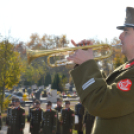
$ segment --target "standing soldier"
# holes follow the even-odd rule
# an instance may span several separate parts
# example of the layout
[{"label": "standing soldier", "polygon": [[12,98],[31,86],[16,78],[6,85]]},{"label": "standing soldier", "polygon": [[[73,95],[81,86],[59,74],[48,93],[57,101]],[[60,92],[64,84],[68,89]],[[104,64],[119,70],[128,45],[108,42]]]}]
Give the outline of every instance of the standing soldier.
[{"label": "standing soldier", "polygon": [[12,117],[11,119],[12,115],[13,103],[14,97],[13,99],[12,97],[12,103],[10,104],[9,105],[9,106],[7,110],[6,124],[8,126],[7,133],[8,134],[10,134],[10,127],[11,121]]},{"label": "standing soldier", "polygon": [[42,117],[43,111],[40,107],[40,101],[36,100],[35,102],[36,104],[36,108],[33,108],[31,114],[32,112],[31,117],[32,115],[31,120],[31,126],[29,127],[33,128],[31,130],[31,134],[39,134],[40,126],[41,128]]},{"label": "standing soldier", "polygon": [[41,131],[43,131],[43,134],[56,134],[57,124],[57,115],[56,111],[51,109],[52,103],[49,101],[48,100],[46,107],[46,109],[43,113],[43,118],[42,127]]},{"label": "standing soldier", "polygon": [[95,117],[92,115],[87,112],[89,111],[86,111],[84,116],[83,121],[84,125],[83,123],[84,128],[86,128],[86,134],[90,134],[94,123]]},{"label": "standing soldier", "polygon": [[65,101],[65,107],[62,111],[62,133],[65,134],[72,134],[72,130],[74,125],[74,112],[71,108],[70,110],[70,101]]},{"label": "standing soldier", "polygon": [[83,129],[82,131],[83,125],[82,121],[83,122],[84,108],[81,103],[82,102],[78,102],[75,106],[75,115],[78,116],[78,121],[80,121],[76,124],[75,125],[75,131],[76,129],[78,134],[83,134]]},{"label": "standing soldier", "polygon": [[63,109],[62,104],[62,100],[63,99],[59,98],[57,100],[57,107],[56,105],[55,109],[57,112],[58,117],[57,120],[57,129],[56,134],[61,134],[62,132],[62,131],[61,128],[62,130],[61,123],[60,118],[61,120],[60,116],[61,118],[62,107]]},{"label": "standing soldier", "polygon": [[31,121],[32,109],[36,108],[36,104],[34,99],[33,104],[33,106],[29,108],[29,113],[27,119],[28,122],[30,122],[30,130],[29,128],[30,134],[32,130],[31,125]]},{"label": "standing soldier", "polygon": [[10,129],[10,133],[8,134],[23,134],[23,130],[25,126],[25,112],[24,107],[23,109],[20,105],[20,101],[19,98],[14,98],[14,100],[12,101],[14,105],[14,108],[12,109],[11,120]]}]

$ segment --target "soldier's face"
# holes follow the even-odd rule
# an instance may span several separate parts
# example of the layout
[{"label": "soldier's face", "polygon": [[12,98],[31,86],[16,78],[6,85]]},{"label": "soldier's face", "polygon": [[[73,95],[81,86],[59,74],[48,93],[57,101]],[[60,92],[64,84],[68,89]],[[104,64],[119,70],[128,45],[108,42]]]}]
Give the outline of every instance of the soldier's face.
[{"label": "soldier's face", "polygon": [[14,106],[17,107],[20,105],[20,102],[14,102]]},{"label": "soldier's face", "polygon": [[122,53],[126,55],[128,59],[132,54],[133,56],[134,50],[134,29],[131,27],[125,27],[124,31],[120,34],[119,39],[121,40],[122,48]]},{"label": "soldier's face", "polygon": [[51,105],[47,105],[46,107],[47,109],[51,109]]},{"label": "soldier's face", "polygon": [[66,109],[67,108],[70,108],[70,104],[65,104]]},{"label": "soldier's face", "polygon": [[60,106],[62,105],[62,102],[61,101],[57,101],[57,105]]},{"label": "soldier's face", "polygon": [[36,108],[39,108],[40,106],[40,104],[36,104]]}]

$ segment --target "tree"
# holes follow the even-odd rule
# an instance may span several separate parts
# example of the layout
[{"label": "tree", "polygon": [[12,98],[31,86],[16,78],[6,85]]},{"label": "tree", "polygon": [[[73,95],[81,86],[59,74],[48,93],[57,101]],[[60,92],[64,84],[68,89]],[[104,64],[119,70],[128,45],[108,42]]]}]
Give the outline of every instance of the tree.
[{"label": "tree", "polygon": [[23,68],[20,57],[20,54],[14,50],[14,46],[15,46],[14,44],[9,42],[7,39],[3,39],[0,43],[0,64],[1,62],[0,71],[0,97],[1,95],[0,100],[0,107],[2,111],[3,107],[4,95],[5,88],[10,89],[15,85],[19,83],[21,72],[25,71],[23,69]]},{"label": "tree", "polygon": [[61,86],[60,81],[59,74],[55,74],[54,80],[53,80],[51,88],[53,89],[57,89],[57,91],[61,91]]},{"label": "tree", "polygon": [[61,80],[61,82],[63,90],[64,90],[65,84],[67,83],[67,79],[66,75],[63,74]]},{"label": "tree", "polygon": [[50,73],[46,73],[48,74],[46,75],[44,85],[47,86],[50,84],[51,84],[51,77]]}]

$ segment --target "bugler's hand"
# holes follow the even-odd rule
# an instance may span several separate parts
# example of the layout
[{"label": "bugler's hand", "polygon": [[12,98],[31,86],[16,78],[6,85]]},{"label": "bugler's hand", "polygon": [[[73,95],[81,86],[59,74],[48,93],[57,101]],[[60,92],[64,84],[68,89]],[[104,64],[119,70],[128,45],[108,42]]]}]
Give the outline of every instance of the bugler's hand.
[{"label": "bugler's hand", "polygon": [[[87,51],[83,50],[79,49],[80,50],[76,50],[74,54],[69,56],[67,59],[70,61],[72,61],[77,64],[81,64],[87,61],[87,60],[94,59],[93,52],[93,50],[91,49],[85,50]],[[88,45],[92,45],[93,43],[89,40],[83,40],[80,42],[76,44],[72,39],[71,42],[74,46],[81,46],[82,43],[83,46]]]}]

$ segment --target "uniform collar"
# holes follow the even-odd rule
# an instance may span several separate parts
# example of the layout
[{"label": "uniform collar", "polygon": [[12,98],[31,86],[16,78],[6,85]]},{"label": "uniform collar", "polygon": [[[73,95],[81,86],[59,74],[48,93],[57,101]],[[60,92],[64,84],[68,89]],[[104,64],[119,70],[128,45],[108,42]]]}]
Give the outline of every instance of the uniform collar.
[{"label": "uniform collar", "polygon": [[18,107],[14,107],[14,109],[18,109],[19,111],[20,107],[19,105]]},{"label": "uniform collar", "polygon": [[130,67],[134,65],[134,59],[133,59],[129,61],[125,64],[124,69],[130,68]]},{"label": "uniform collar", "polygon": [[65,110],[69,111],[71,109],[69,108],[65,108]]},{"label": "uniform collar", "polygon": [[47,109],[48,112],[51,112],[51,109]]},{"label": "uniform collar", "polygon": [[35,109],[38,110],[42,110],[39,108]]}]

